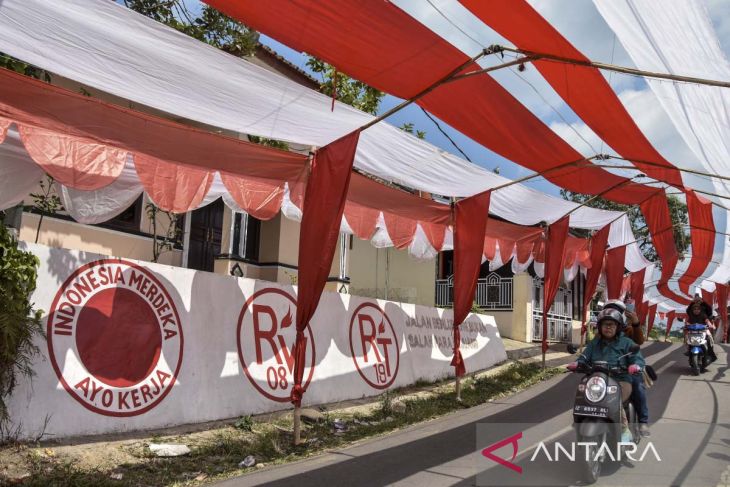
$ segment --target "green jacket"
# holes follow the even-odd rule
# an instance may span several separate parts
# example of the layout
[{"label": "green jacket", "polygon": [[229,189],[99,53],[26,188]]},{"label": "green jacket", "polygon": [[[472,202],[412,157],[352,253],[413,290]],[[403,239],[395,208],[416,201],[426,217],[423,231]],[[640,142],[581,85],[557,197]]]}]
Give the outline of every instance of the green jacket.
[{"label": "green jacket", "polygon": [[[582,355],[578,358],[577,362],[583,364],[588,364],[598,361],[605,361],[611,366],[621,365],[627,367],[632,364],[638,365],[643,369],[645,365],[645,361],[640,351],[621,359],[620,364],[617,359],[621,356],[629,353],[629,349],[636,343],[621,333],[619,333],[617,337],[610,342],[603,340],[600,336],[596,336],[587,346]],[[631,376],[627,373],[623,374],[617,374],[616,378],[621,381],[631,382]]]}]

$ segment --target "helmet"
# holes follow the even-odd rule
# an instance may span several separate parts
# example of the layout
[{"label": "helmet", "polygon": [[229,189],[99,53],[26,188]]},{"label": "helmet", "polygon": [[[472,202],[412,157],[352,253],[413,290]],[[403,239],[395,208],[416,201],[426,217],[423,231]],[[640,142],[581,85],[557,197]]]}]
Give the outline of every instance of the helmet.
[{"label": "helmet", "polygon": [[612,309],[618,310],[621,314],[625,313],[626,309],[626,305],[623,300],[617,299],[614,299],[610,300],[605,304],[603,310]]},{"label": "helmet", "polygon": [[597,323],[599,330],[603,322],[609,321],[613,321],[617,323],[619,332],[623,330],[625,326],[625,322],[624,320],[623,313],[612,307],[606,307],[597,315]]}]

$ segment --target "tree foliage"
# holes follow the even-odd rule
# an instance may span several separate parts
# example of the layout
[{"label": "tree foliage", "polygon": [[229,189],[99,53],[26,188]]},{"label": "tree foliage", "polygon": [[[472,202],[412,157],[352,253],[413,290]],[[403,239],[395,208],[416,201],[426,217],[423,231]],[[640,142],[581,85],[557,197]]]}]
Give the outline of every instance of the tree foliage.
[{"label": "tree foliage", "polygon": [[[645,257],[654,263],[658,257],[651,241],[651,237],[648,228],[638,205],[627,205],[618,203],[601,198],[597,198],[586,205],[590,207],[606,210],[622,212],[626,212],[635,236],[639,241],[637,242]],[[669,195],[668,200],[670,215],[673,225],[674,238],[677,249],[680,254],[688,248],[690,242],[685,230],[688,224],[687,205],[675,196]],[[564,199],[583,204],[593,196],[573,192],[562,189],[560,194]]]},{"label": "tree foliage", "polygon": [[333,88],[336,88],[336,97],[340,102],[345,103],[367,113],[376,115],[379,106],[385,94],[378,90],[335,70],[333,66],[322,61],[310,55],[305,65],[312,71],[321,77],[320,86],[320,91],[328,96],[332,96],[333,92]]},{"label": "tree foliage", "polygon": [[225,15],[219,11],[207,5],[203,5],[198,13],[191,12],[187,7],[184,0],[124,0],[125,6],[144,15],[178,30],[190,36],[236,56],[240,57],[253,55],[258,42],[259,35],[256,31]]},{"label": "tree foliage", "polygon": [[17,383],[18,376],[33,376],[32,361],[34,356],[40,352],[34,341],[37,336],[43,336],[42,311],[35,309],[29,298],[35,290],[39,260],[34,254],[17,249],[17,243],[6,226],[0,221],[0,423],[8,421],[8,412],[4,399],[10,395]]}]

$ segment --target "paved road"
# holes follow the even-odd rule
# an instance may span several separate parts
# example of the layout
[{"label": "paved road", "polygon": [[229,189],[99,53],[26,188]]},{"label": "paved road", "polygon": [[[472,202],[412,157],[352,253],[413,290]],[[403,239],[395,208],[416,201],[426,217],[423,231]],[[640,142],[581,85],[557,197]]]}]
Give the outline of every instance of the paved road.
[{"label": "paved road", "polygon": [[[539,485],[580,485],[580,465],[573,462],[552,462],[543,453],[532,459],[539,441],[544,441],[549,454],[555,453],[552,446],[556,441],[567,445],[573,438],[570,410],[578,378],[576,374],[565,374],[498,403],[490,403],[409,428],[400,432],[306,460],[221,482],[220,487],[239,487],[253,485],[302,487],[306,486],[347,487],[384,485],[441,486],[493,485],[535,485],[535,474],[539,471]],[[730,463],[730,374],[728,370],[728,345],[717,346],[719,359],[700,377],[691,377],[681,346],[653,343],[642,348],[644,355],[660,374],[659,380],[649,392],[650,419],[659,423],[653,426],[651,441],[658,455],[648,452],[646,461],[608,465],[597,485],[717,486]],[[505,423],[524,423],[514,428],[524,433],[514,462],[524,469],[522,475],[482,457],[480,451],[496,439],[483,438],[477,443],[477,427],[486,423],[489,431],[502,431]],[[509,460],[512,453],[509,446],[494,453]],[[641,442],[637,456],[647,449],[649,442]]]}]

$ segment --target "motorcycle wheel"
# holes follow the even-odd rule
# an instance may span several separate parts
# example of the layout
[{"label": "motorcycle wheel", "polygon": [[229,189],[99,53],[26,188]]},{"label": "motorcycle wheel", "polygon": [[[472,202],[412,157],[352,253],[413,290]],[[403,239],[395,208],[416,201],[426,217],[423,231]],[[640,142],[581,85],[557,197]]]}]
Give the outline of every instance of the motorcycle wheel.
[{"label": "motorcycle wheel", "polygon": [[582,437],[579,441],[593,443],[596,445],[586,447],[588,448],[588,460],[583,462],[584,477],[587,484],[593,484],[599,479],[604,458],[597,458],[597,453],[606,440],[606,434],[599,435],[590,437]]},{"label": "motorcycle wheel", "polygon": [[700,369],[698,361],[698,357],[696,354],[692,354],[689,359],[691,370],[692,368],[692,375],[697,376],[700,374]]}]

